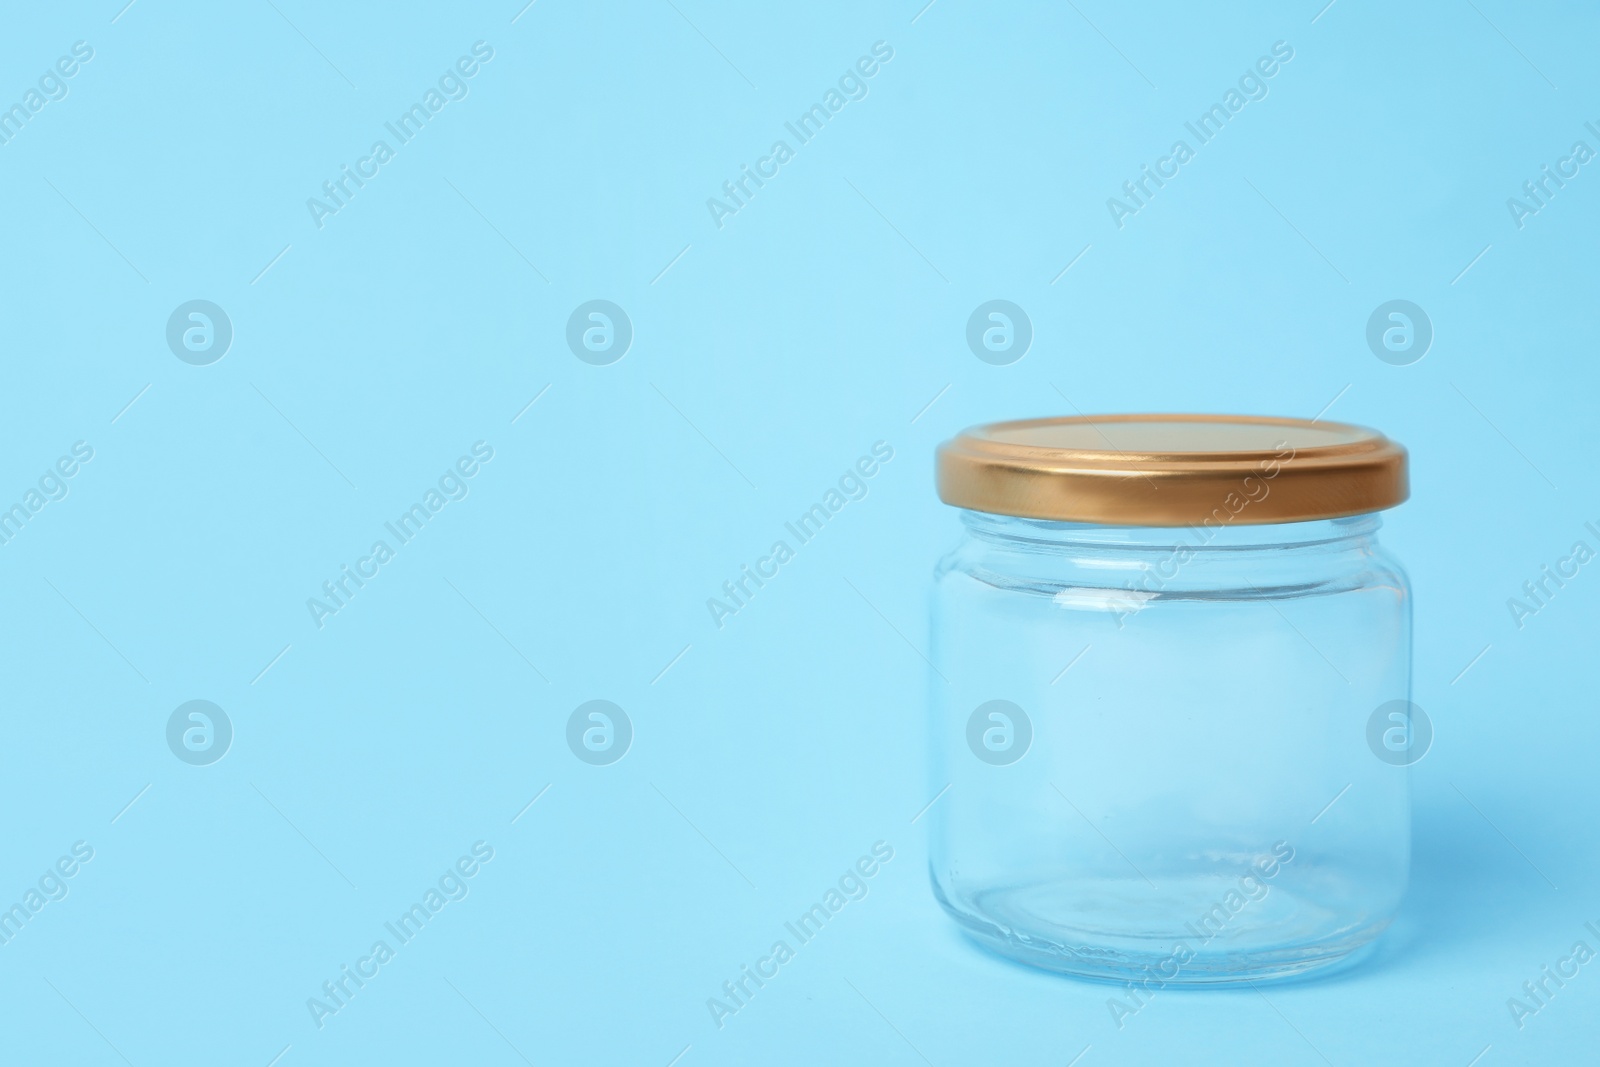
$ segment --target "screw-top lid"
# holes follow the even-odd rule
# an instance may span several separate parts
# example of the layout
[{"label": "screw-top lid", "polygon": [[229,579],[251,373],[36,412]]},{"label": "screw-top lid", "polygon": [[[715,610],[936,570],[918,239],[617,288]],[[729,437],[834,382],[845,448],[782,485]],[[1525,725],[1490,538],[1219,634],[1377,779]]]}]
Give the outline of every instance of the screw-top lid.
[{"label": "screw-top lid", "polygon": [[1018,420],[973,427],[940,446],[937,455],[937,488],[942,501],[962,508],[1020,517],[1114,525],[1181,526],[1209,521],[1236,524],[1265,524],[1325,519],[1371,512],[1399,504],[1409,497],[1406,449],[1376,431],[1342,423],[1260,416],[1136,414]]}]

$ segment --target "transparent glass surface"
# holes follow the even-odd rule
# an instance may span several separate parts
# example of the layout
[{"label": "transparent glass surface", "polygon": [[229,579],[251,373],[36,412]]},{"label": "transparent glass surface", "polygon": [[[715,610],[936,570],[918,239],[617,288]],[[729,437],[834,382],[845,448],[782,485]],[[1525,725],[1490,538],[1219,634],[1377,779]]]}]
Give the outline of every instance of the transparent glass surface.
[{"label": "transparent glass surface", "polygon": [[1009,956],[1055,970],[1144,987],[1287,977],[1349,959],[1388,925],[1404,892],[1409,864],[1409,786],[1406,759],[1369,740],[1375,720],[1390,734],[1410,722],[1379,713],[1384,705],[1410,697],[1410,591],[1403,570],[1376,544],[1377,516],[1289,524],[1170,529],[1092,526],[962,512],[966,536],[937,567],[933,601],[931,698],[932,764],[929,861],[936,898],[972,937]]}]

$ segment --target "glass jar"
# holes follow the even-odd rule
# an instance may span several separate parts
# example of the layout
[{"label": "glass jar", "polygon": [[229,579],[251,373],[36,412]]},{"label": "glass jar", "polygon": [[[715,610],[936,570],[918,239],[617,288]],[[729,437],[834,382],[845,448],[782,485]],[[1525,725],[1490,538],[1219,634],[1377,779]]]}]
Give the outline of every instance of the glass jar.
[{"label": "glass jar", "polygon": [[936,898],[972,937],[1012,958],[1073,975],[1130,982],[1138,989],[1283,977],[1354,959],[1393,919],[1410,866],[1408,765],[1426,749],[1410,698],[1410,591],[1403,570],[1377,545],[1378,511],[1407,497],[1405,450],[1372,430],[1318,421],[1212,416],[1113,416],[1001,423],[969,430],[939,449],[940,498],[962,509],[965,537],[937,568],[933,604],[931,875]]}]

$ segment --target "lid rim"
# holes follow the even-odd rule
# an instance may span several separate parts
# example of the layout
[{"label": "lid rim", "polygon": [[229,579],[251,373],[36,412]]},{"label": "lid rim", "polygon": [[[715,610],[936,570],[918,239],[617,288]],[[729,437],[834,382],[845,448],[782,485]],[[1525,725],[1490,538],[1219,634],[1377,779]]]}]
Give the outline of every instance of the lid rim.
[{"label": "lid rim", "polygon": [[[1268,416],[1122,414],[1013,420],[970,427],[937,449],[937,488],[946,504],[986,513],[1036,519],[1118,525],[1179,526],[1217,519],[1245,526],[1372,514],[1408,499],[1407,450],[1377,431],[1351,424]],[[1133,435],[1158,438],[1164,447],[1119,449],[1100,429],[1100,425],[1139,424]],[[1262,449],[1253,430],[1277,426],[1288,431],[1277,450]],[[1203,448],[1173,449],[1189,424],[1207,427],[1193,437]],[[1238,428],[1241,448],[1216,447],[1228,437],[1215,428]],[[1081,429],[1087,425],[1108,447],[1084,447]],[[999,435],[1021,431],[1046,440],[1007,440]],[[1063,445],[1048,444],[1052,429]]]}]

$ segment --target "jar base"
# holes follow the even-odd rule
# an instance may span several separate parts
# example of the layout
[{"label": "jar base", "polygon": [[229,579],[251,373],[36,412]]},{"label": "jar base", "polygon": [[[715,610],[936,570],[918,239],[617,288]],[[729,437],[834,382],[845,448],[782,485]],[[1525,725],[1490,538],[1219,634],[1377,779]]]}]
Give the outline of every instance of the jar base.
[{"label": "jar base", "polygon": [[[935,896],[968,936],[987,949],[1026,964],[1077,978],[1138,985],[1141,989],[1284,981],[1314,972],[1329,972],[1356,964],[1391,921],[1391,915],[1343,921],[1324,904],[1279,885],[1259,901],[1247,901],[1248,918],[1220,907],[1215,879],[1200,877],[1181,881],[1165,880],[1158,890],[1144,884],[1099,882],[1087,889],[1060,882],[988,889],[972,895],[964,906],[950,900],[935,878]],[[1134,930],[1125,921],[1142,910],[1148,917]],[[1191,920],[1172,922],[1173,915],[1194,916]]]}]

